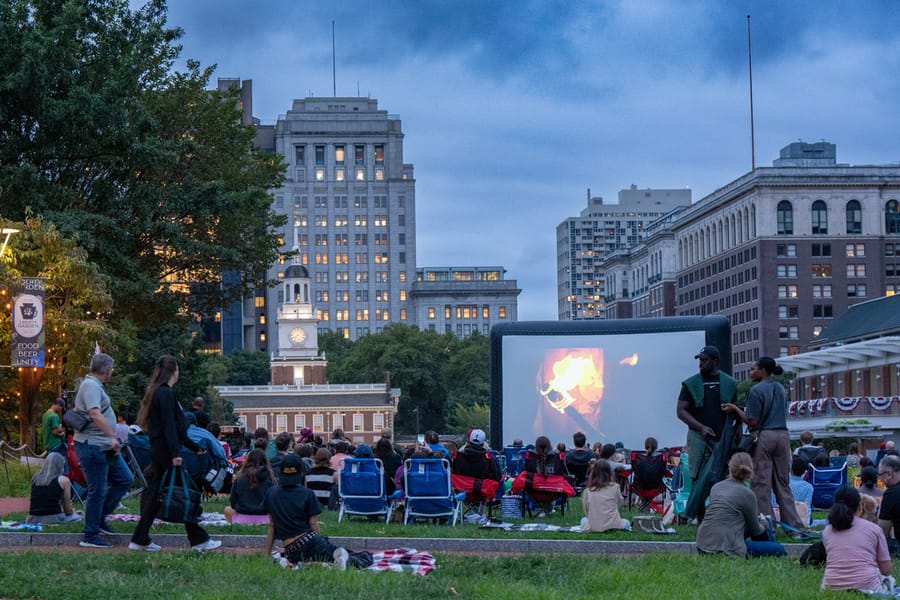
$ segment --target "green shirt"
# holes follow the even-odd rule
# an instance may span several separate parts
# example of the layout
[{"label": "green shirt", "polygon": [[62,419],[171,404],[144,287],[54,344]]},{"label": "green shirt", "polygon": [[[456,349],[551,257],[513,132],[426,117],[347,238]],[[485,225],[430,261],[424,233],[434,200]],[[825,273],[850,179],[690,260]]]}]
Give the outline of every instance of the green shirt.
[{"label": "green shirt", "polygon": [[54,410],[48,409],[42,417],[42,437],[44,450],[48,451],[52,450],[62,443],[62,436],[54,434],[53,430],[60,427],[60,417]]}]

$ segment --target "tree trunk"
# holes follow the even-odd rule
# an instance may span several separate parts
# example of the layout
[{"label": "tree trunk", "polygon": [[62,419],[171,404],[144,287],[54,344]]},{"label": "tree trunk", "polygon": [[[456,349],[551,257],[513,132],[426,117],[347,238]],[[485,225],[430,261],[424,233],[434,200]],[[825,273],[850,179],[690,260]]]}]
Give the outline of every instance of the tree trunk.
[{"label": "tree trunk", "polygon": [[21,396],[19,402],[19,423],[20,445],[26,445],[36,451],[36,414],[38,405],[40,384],[44,368],[19,367],[18,376]]}]

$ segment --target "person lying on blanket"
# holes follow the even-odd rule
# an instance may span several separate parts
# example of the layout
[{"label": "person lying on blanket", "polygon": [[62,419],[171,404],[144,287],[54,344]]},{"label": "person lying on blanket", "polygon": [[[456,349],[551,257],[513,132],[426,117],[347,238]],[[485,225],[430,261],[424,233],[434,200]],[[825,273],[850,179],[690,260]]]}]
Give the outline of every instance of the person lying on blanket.
[{"label": "person lying on blanket", "polygon": [[322,513],[322,508],[314,493],[301,485],[304,466],[301,458],[295,454],[287,454],[279,466],[278,485],[268,490],[264,502],[264,507],[269,515],[269,520],[265,550],[266,554],[271,556],[275,539],[281,539],[284,546],[283,556],[293,566],[305,561],[333,562],[339,570],[346,570],[348,561],[359,568],[364,568],[370,565],[372,561],[370,553],[360,552],[349,553],[345,548],[336,546],[320,534],[317,514]]}]

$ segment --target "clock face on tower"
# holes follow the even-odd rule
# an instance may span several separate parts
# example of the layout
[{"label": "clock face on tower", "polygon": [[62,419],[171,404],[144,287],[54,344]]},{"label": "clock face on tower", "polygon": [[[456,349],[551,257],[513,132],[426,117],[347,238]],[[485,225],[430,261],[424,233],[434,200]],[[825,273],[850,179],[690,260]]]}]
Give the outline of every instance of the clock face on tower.
[{"label": "clock face on tower", "polygon": [[291,341],[296,344],[302,344],[306,339],[307,335],[305,329],[298,327],[296,327],[292,329],[291,328],[289,336]]}]

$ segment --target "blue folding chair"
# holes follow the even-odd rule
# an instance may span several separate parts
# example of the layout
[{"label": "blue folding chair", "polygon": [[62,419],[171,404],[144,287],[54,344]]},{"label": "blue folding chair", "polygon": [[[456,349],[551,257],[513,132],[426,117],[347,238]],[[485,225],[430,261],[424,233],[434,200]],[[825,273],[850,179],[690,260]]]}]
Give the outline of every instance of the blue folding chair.
[{"label": "blue folding chair", "polygon": [[834,495],[837,489],[847,485],[847,465],[844,463],[839,466],[821,467],[816,467],[810,463],[807,472],[807,479],[813,486],[813,491],[812,508],[824,510],[829,510],[833,504],[834,500]]},{"label": "blue folding chair", "polygon": [[389,522],[393,511],[393,504],[394,496],[399,497],[399,493],[394,494],[390,498],[386,495],[383,465],[381,460],[377,458],[343,458],[339,464],[338,491],[340,499],[338,522],[341,522],[344,515],[353,515],[371,517],[384,515],[385,523]]},{"label": "blue folding chair", "polygon": [[454,493],[451,484],[450,462],[446,459],[406,459],[404,466],[404,486],[406,501],[404,516],[404,526],[412,519],[421,518],[429,519],[446,518],[454,526],[459,518],[465,496],[464,492]]},{"label": "blue folding chair", "polygon": [[505,464],[504,470],[507,475],[514,478],[521,470],[524,459],[525,449],[520,446],[507,446],[502,449],[502,454]]}]

